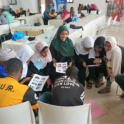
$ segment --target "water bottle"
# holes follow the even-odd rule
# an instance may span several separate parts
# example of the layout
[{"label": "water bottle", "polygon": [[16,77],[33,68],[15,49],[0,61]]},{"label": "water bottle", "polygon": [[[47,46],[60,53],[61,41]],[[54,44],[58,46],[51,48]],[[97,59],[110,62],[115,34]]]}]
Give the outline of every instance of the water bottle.
[{"label": "water bottle", "polygon": [[22,27],[22,21],[20,21],[20,27]]},{"label": "water bottle", "polygon": [[26,26],[28,26],[28,21],[26,19]]},{"label": "water bottle", "polygon": [[54,37],[54,33],[55,31],[53,27],[52,32],[52,39]]},{"label": "water bottle", "polygon": [[44,29],[44,34],[46,40],[48,37],[47,33],[47,29]]}]

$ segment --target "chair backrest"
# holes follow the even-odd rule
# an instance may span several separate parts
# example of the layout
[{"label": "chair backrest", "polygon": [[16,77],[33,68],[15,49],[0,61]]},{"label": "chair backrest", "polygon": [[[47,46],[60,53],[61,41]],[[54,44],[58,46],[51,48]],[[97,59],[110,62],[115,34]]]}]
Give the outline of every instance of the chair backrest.
[{"label": "chair backrest", "polygon": [[118,15],[117,17],[116,15],[113,21],[113,25],[115,25]]},{"label": "chair backrest", "polygon": [[7,34],[9,33],[9,24],[4,24],[6,25],[0,25],[0,35]]},{"label": "chair backrest", "polygon": [[15,20],[17,21],[13,21],[15,22],[10,24],[11,33],[14,34],[14,32],[13,28],[16,27],[20,26],[20,22],[21,24],[22,22]]},{"label": "chair backrest", "polygon": [[31,106],[29,102],[24,102],[26,103],[23,103],[16,105],[8,107],[2,108],[0,108],[0,124],[35,124],[35,120],[33,111],[32,110]]},{"label": "chair backrest", "polygon": [[97,11],[95,10],[91,11],[92,16],[93,15],[96,15]]},{"label": "chair backrest", "polygon": [[49,20],[48,23],[48,25],[54,26],[55,28],[59,28],[62,24],[63,26],[64,21],[63,23],[63,20],[53,19],[54,20]]},{"label": "chair backrest", "polygon": [[109,17],[107,24],[108,27],[111,23],[112,19],[112,18],[113,17]]},{"label": "chair backrest", "polygon": [[20,21],[15,20],[13,24],[12,22],[10,25],[10,29],[12,29],[12,28],[20,26]]},{"label": "chair backrest", "polygon": [[102,12],[102,10],[99,10],[98,13],[100,16]]},{"label": "chair backrest", "polygon": [[88,16],[88,14],[87,10],[82,10],[81,12],[86,16],[87,14]]},{"label": "chair backrest", "polygon": [[90,104],[78,106],[72,107],[65,107],[55,106],[43,103],[39,101],[38,100],[39,108],[39,124],[92,124],[91,119],[91,108]]}]

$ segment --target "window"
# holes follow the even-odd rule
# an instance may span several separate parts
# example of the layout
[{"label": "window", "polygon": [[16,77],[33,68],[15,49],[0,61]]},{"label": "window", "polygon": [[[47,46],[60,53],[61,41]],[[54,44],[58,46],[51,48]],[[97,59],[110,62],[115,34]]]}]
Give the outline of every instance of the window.
[{"label": "window", "polygon": [[9,4],[12,5],[17,5],[17,0],[9,0]]},{"label": "window", "polygon": [[73,3],[73,0],[67,0],[68,3]]}]

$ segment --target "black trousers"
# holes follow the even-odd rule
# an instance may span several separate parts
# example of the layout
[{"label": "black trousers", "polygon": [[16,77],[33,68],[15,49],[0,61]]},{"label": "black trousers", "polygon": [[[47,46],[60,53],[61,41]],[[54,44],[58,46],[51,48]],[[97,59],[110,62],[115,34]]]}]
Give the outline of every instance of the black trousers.
[{"label": "black trousers", "polygon": [[115,78],[115,80],[122,90],[124,91],[124,72],[123,74],[117,75]]},{"label": "black trousers", "polygon": [[[77,68],[79,69],[78,78],[80,83],[84,85],[82,86],[85,86],[86,74],[86,68],[84,68],[82,64],[76,63]],[[94,79],[95,71],[95,67],[90,67],[88,68],[89,74],[87,78],[87,81],[92,80]],[[94,64],[93,61],[95,59],[87,59],[86,64],[89,65],[93,65]]]},{"label": "black trousers", "polygon": [[107,74],[107,72],[105,63],[101,63],[103,64],[101,65],[100,66],[95,68],[95,78],[98,79],[99,78],[99,74],[102,73],[105,77],[109,76]]}]

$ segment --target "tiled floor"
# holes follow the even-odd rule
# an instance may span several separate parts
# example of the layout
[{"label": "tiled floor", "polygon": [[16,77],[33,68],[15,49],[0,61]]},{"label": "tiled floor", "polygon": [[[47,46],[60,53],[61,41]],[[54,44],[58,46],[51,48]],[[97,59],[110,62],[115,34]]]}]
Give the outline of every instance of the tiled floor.
[{"label": "tiled floor", "polygon": [[[112,83],[111,92],[107,94],[102,95],[97,93],[97,91],[105,86],[105,85],[98,89],[93,86],[94,87],[90,90],[87,90],[85,87],[85,101],[93,99],[91,100],[93,100],[100,106],[105,110],[107,111],[107,114],[93,121],[93,124],[124,124],[124,116],[123,112],[124,108],[124,99],[118,98],[120,97],[116,95],[117,84],[114,81],[113,85]],[[102,32],[103,33],[99,32],[98,36],[101,34],[103,34],[105,36],[113,36],[119,39],[119,45],[120,45],[124,46],[124,19],[121,20],[121,25],[120,27],[112,26],[109,27],[103,30]],[[119,94],[123,93],[122,92],[120,88],[119,89],[118,95]]]}]

